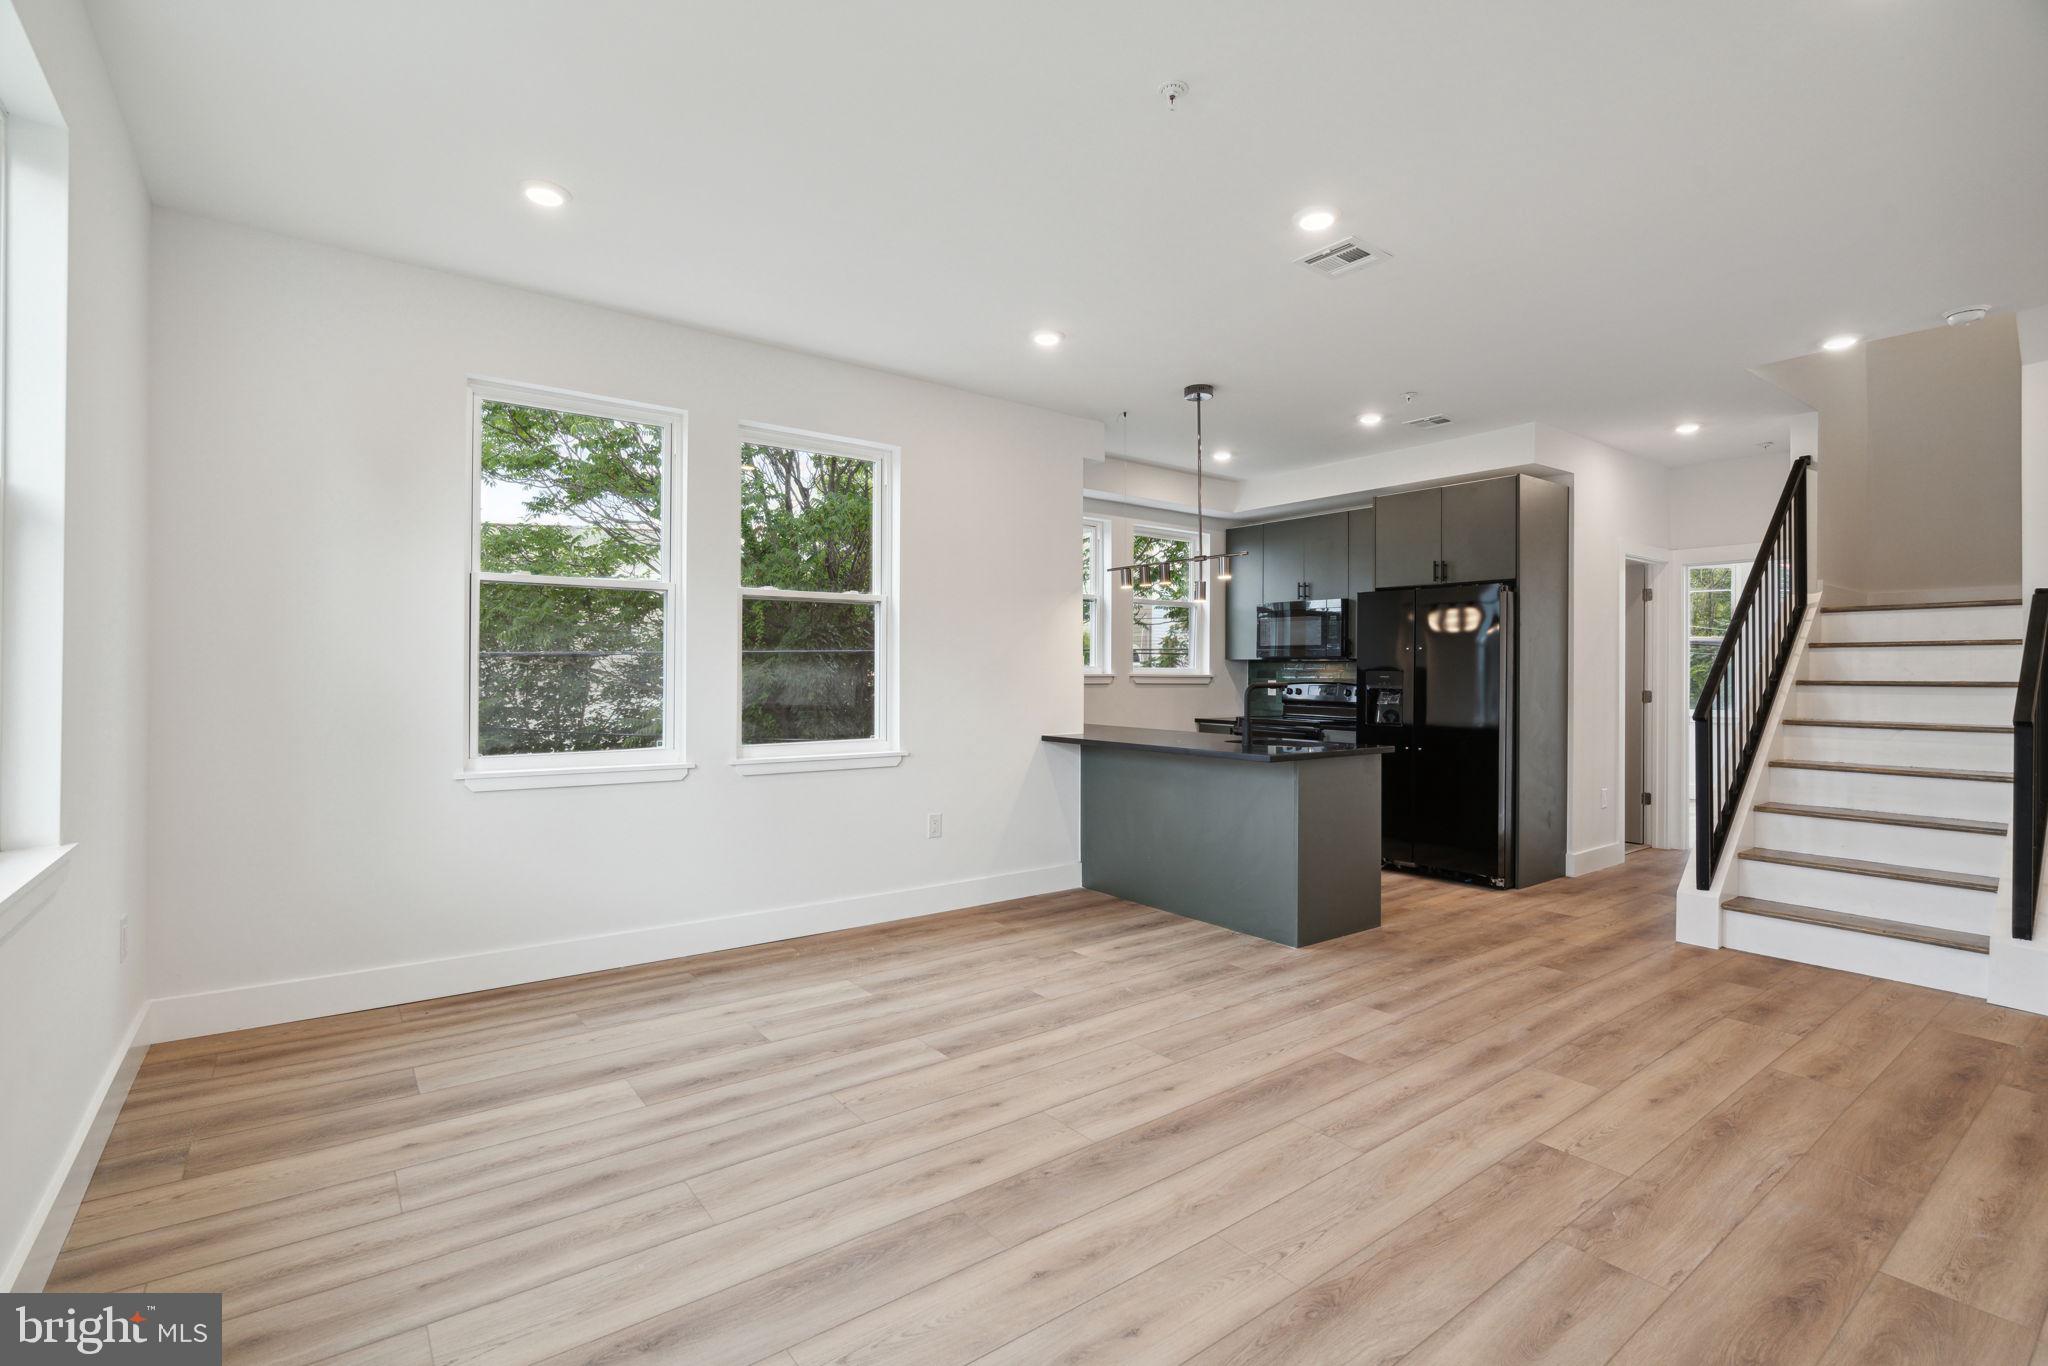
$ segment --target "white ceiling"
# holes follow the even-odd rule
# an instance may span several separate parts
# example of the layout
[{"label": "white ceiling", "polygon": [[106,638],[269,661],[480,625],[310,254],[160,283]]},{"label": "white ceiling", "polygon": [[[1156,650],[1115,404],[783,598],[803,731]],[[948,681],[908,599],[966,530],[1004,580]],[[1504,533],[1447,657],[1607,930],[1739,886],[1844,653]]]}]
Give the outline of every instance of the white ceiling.
[{"label": "white ceiling", "polygon": [[[1399,393],[1455,418],[1445,437],[1534,419],[1670,462],[1750,453],[1800,407],[1747,368],[1805,352],[1838,330],[1880,336],[1929,326],[1951,307],[2048,303],[2048,5],[2039,0],[1427,0],[1106,0],[654,3],[650,0],[298,0],[90,0],[94,19],[156,200],[178,208],[800,348],[1107,420],[1112,450],[1182,464],[1192,443],[1184,383],[1212,381],[1211,442],[1236,448],[1241,476],[1411,444]],[[1393,259],[1334,281],[1291,264],[1314,244],[1291,221],[1313,203]],[[575,200],[553,216],[524,204],[518,184],[535,176],[568,185]],[[1168,78],[1191,86],[1176,112],[1154,92]],[[1028,343],[1041,325],[1069,334],[1057,353]],[[1354,425],[1367,407],[1390,415],[1377,434]],[[1690,440],[1671,433],[1682,417],[1706,424]]]}]

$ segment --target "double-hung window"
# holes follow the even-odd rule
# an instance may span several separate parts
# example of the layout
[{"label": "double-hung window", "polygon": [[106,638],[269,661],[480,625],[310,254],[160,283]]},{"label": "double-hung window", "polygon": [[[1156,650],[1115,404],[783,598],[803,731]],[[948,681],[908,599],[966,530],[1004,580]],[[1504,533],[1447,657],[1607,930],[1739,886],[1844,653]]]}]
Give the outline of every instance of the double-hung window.
[{"label": "double-hung window", "polygon": [[756,773],[891,765],[901,760],[895,729],[894,448],[767,427],[742,428],[740,450],[740,771]]},{"label": "double-hung window", "polygon": [[676,411],[553,391],[478,382],[471,384],[474,542],[471,568],[469,754],[462,777],[474,788],[671,779],[683,776],[678,688],[680,524],[676,514],[682,415]]},{"label": "double-hung window", "polygon": [[1109,657],[1109,624],[1104,615],[1103,603],[1106,574],[1106,549],[1109,539],[1107,522],[1094,518],[1083,518],[1082,525],[1082,666],[1085,676],[1106,677],[1111,673]]},{"label": "double-hung window", "polygon": [[1688,708],[1695,706],[1730,623],[1736,586],[1745,567],[1736,565],[1697,565],[1688,567],[1687,627],[1689,687]]},{"label": "double-hung window", "polygon": [[1138,527],[1133,535],[1133,563],[1174,563],[1170,577],[1133,587],[1131,627],[1131,663],[1134,674],[1200,673],[1206,668],[1206,604],[1193,599],[1187,556],[1198,551],[1194,533],[1167,529]]}]

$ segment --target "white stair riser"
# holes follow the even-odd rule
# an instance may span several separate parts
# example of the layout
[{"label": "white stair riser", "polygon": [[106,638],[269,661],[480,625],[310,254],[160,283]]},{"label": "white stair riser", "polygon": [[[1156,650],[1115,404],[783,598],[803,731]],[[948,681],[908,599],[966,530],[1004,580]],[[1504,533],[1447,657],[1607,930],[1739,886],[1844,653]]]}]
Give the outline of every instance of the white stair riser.
[{"label": "white stair riser", "polygon": [[2013,792],[2012,784],[1772,767],[1768,769],[1763,788],[1769,800],[1788,803],[1903,812],[1984,821],[2010,821]]},{"label": "white stair riser", "polygon": [[2002,837],[1922,828],[1758,812],[1754,814],[1750,832],[1756,846],[1790,851],[1993,876],[2001,875],[2007,847]]},{"label": "white stair riser", "polygon": [[1816,719],[1871,720],[2010,725],[2016,688],[1909,688],[1794,686],[1788,715]]},{"label": "white stair riser", "polygon": [[1743,860],[1739,872],[1742,894],[1751,897],[1850,913],[1942,929],[1989,934],[1997,900],[1993,893],[1807,868]]},{"label": "white stair riser", "polygon": [[2025,626],[2024,608],[2008,607],[1931,610],[1900,609],[1875,612],[1821,613],[1815,638],[1823,641],[2022,638]]},{"label": "white stair riser", "polygon": [[1799,726],[1781,728],[1778,758],[1885,765],[1903,765],[2011,772],[2013,737],[2003,734],[1872,730]]},{"label": "white stair riser", "polygon": [[1930,647],[1811,649],[1806,657],[1805,678],[1973,680],[2017,681],[2021,651],[2016,646],[1942,646]]},{"label": "white stair riser", "polygon": [[1984,955],[1870,934],[1731,911],[1723,911],[1723,942],[1727,948],[1904,982],[1981,999],[1987,995],[1989,958]]}]

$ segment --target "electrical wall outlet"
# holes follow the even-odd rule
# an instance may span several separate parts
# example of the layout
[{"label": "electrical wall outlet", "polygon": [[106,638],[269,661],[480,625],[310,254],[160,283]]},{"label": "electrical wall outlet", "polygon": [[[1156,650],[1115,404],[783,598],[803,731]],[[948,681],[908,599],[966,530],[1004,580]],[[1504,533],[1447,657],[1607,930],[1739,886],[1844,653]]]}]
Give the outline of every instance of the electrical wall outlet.
[{"label": "electrical wall outlet", "polygon": [[118,919],[118,961],[125,963],[129,955],[130,939],[130,925],[129,918],[124,915]]},{"label": "electrical wall outlet", "polygon": [[943,820],[942,813],[928,813],[926,827],[926,836],[929,840],[943,837]]}]

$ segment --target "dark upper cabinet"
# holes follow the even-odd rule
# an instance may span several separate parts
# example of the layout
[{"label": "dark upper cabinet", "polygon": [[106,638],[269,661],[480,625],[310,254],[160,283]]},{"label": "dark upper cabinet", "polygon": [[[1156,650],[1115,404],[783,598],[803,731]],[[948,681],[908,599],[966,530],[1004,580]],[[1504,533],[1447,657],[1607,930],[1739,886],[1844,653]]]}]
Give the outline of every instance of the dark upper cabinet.
[{"label": "dark upper cabinet", "polygon": [[1225,608],[1226,658],[1233,660],[1251,660],[1257,657],[1257,607],[1264,600],[1262,585],[1265,526],[1253,525],[1228,529],[1225,534],[1225,549],[1230,552],[1247,552],[1230,563],[1231,578],[1225,588]]},{"label": "dark upper cabinet", "polygon": [[1290,601],[1299,597],[1299,585],[1304,576],[1304,519],[1292,519],[1264,524],[1264,583],[1261,601]]},{"label": "dark upper cabinet", "polygon": [[1374,588],[1389,588],[1424,585],[1439,581],[1438,572],[1442,546],[1442,488],[1431,488],[1378,496],[1374,506]]},{"label": "dark upper cabinet", "polygon": [[1299,578],[1306,586],[1306,597],[1314,600],[1346,597],[1349,572],[1348,557],[1348,517],[1343,512],[1303,519],[1300,523],[1302,540],[1302,570]]},{"label": "dark upper cabinet", "polygon": [[1265,523],[1263,601],[1343,597],[1348,577],[1348,530],[1346,513]]},{"label": "dark upper cabinet", "polygon": [[1442,487],[1441,538],[1442,582],[1463,582],[1510,579],[1517,577],[1518,554],[1519,480],[1515,475]]},{"label": "dark upper cabinet", "polygon": [[1375,519],[1373,509],[1368,508],[1355,510],[1345,514],[1348,520],[1348,569],[1345,596],[1353,596],[1376,588],[1374,567],[1375,545]]}]

